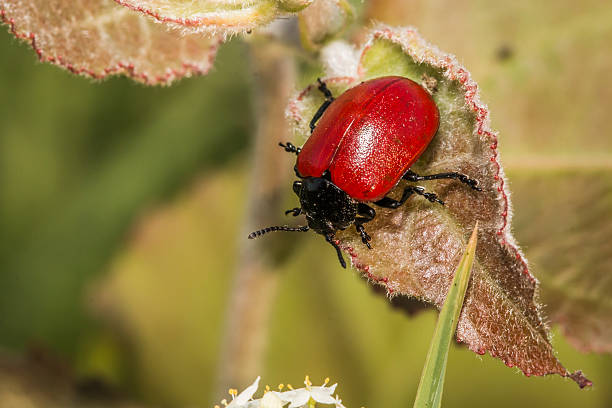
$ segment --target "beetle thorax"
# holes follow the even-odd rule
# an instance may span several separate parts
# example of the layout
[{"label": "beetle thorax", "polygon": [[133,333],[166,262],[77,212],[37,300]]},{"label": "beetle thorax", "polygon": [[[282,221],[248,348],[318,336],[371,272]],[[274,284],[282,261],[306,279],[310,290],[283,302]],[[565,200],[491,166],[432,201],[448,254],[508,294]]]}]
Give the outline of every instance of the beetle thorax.
[{"label": "beetle thorax", "polygon": [[300,200],[302,211],[306,214],[306,219],[310,228],[318,233],[325,235],[333,234],[337,230],[342,230],[348,227],[354,222],[357,212],[357,202],[330,181],[321,177],[309,177],[294,183],[294,190]]}]

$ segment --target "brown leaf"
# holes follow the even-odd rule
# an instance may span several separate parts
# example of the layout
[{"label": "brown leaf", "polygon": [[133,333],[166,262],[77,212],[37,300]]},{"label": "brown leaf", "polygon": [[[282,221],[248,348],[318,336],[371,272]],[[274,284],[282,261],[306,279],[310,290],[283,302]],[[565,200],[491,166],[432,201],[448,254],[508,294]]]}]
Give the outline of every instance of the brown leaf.
[{"label": "brown leaf", "polygon": [[185,35],[169,31],[164,27],[114,4],[111,0],[0,0],[0,20],[9,26],[9,31],[30,44],[42,62],[50,62],[66,69],[73,73],[99,79],[112,75],[123,74],[145,84],[168,84],[183,77],[206,74],[212,66],[220,40],[203,38],[197,35]]},{"label": "brown leaf", "polygon": [[[519,367],[526,375],[557,374],[574,379],[582,388],[591,384],[580,372],[571,375],[557,359],[549,339],[549,331],[543,320],[537,300],[538,281],[530,274],[525,260],[509,230],[511,216],[509,195],[497,150],[497,135],[489,126],[489,111],[480,100],[477,85],[453,56],[444,53],[424,41],[415,30],[380,26],[371,31],[361,53],[353,75],[325,79],[336,95],[366,79],[388,75],[401,75],[421,83],[433,91],[433,96],[440,111],[441,121],[438,133],[413,170],[420,174],[433,174],[448,171],[460,171],[479,181],[484,192],[476,192],[455,181],[421,182],[427,191],[435,192],[446,204],[429,203],[421,197],[414,197],[398,210],[389,210],[376,207],[377,217],[365,226],[372,238],[373,250],[368,250],[353,227],[336,235],[355,266],[370,283],[383,286],[389,297],[403,295],[420,299],[441,308],[456,266],[471,230],[476,222],[480,224],[479,245],[471,282],[457,330],[457,339],[479,354],[487,352],[503,360],[506,365]],[[310,86],[288,105],[288,117],[294,120],[297,134],[303,138],[307,133],[308,120],[323,100],[314,86]],[[397,196],[404,184],[400,184],[390,195]]]}]

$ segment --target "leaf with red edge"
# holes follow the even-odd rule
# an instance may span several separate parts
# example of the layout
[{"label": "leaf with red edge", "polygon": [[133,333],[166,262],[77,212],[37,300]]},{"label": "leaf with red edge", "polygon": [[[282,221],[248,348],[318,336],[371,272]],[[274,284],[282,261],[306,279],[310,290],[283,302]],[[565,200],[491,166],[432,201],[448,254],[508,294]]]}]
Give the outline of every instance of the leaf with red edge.
[{"label": "leaf with red edge", "polygon": [[188,33],[202,33],[212,35],[231,35],[245,33],[272,22],[277,17],[302,10],[311,4],[313,0],[195,0],[191,1],[177,0],[113,0],[128,8],[142,13],[164,24],[181,30]]},{"label": "leaf with red edge", "polygon": [[207,38],[192,34],[186,35],[169,31],[165,27],[117,5],[111,0],[0,0],[0,20],[9,26],[9,30],[17,37],[30,43],[41,61],[54,63],[73,73],[99,79],[112,75],[123,74],[145,84],[168,84],[183,77],[206,74],[212,66],[220,40]]},{"label": "leaf with red edge", "polygon": [[[497,135],[489,126],[489,110],[480,100],[478,89],[467,70],[459,64],[454,56],[442,52],[422,39],[414,29],[379,26],[370,32],[364,45],[357,52],[346,44],[333,43],[321,52],[328,75],[325,79],[335,96],[366,79],[389,75],[399,75],[415,80],[431,91],[440,112],[441,124],[437,134],[425,152],[411,169],[422,175],[451,171],[458,171],[478,180],[483,191],[477,192],[456,181],[442,180],[419,183],[428,191],[435,192],[446,204],[431,203],[421,197],[413,197],[396,211],[376,207],[377,217],[364,226],[372,238],[373,250],[368,250],[354,228],[339,232],[336,237],[344,251],[348,253],[353,264],[371,284],[383,286],[389,298],[401,295],[416,298],[440,308],[443,304],[457,264],[474,224],[479,223],[479,244],[474,265],[472,281],[458,325],[457,339],[479,354],[487,352],[503,360],[506,365],[519,367],[526,375],[556,374],[572,378],[581,388],[592,383],[579,371],[572,374],[559,362],[551,345],[549,330],[543,319],[537,299],[538,282],[530,273],[526,261],[510,232],[511,211],[509,196],[497,150]],[[291,101],[286,114],[294,123],[296,136],[303,141],[308,133],[308,122],[324,99],[312,84]],[[400,194],[404,183],[389,193],[394,197]]]}]

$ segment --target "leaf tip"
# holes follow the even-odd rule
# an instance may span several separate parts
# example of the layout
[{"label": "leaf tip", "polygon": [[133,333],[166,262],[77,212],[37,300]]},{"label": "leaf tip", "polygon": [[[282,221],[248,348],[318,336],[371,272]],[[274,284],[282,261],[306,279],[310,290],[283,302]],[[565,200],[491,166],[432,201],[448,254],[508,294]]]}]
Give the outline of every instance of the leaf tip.
[{"label": "leaf tip", "polygon": [[586,387],[590,387],[594,384],[587,378],[586,378],[581,370],[578,370],[573,373],[567,375],[567,378],[568,377],[577,383],[580,388],[582,389]]},{"label": "leaf tip", "polygon": [[[478,221],[476,221],[475,225],[467,244],[465,251],[466,256],[473,257],[475,254],[478,237]],[[470,260],[470,264],[471,266],[471,262]]]},{"label": "leaf tip", "polygon": [[[470,238],[468,242],[468,245],[475,245],[475,243],[477,240],[479,223],[478,220],[476,220],[475,225]],[[474,242],[474,244],[471,243]]]}]

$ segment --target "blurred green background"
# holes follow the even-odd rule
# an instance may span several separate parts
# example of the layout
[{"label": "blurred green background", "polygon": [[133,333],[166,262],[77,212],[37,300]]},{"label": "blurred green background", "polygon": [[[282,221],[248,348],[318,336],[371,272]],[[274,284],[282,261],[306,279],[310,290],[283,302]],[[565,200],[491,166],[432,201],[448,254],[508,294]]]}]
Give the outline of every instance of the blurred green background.
[{"label": "blurred green background", "polygon": [[[60,406],[73,393],[107,398],[107,406],[119,406],[124,400],[141,401],[142,406],[205,407],[226,396],[214,394],[223,318],[244,220],[246,179],[253,125],[253,77],[249,69],[248,45],[235,40],[223,46],[210,75],[183,81],[170,88],[146,88],[119,77],[97,84],[36,61],[34,53],[2,29],[0,35],[0,299],[0,407]],[[609,111],[612,106],[612,53],[612,7],[604,2],[531,2],[524,0],[505,5],[481,1],[410,2],[405,23],[416,25],[427,39],[457,56],[472,73],[492,111],[493,126],[500,131],[500,146],[515,205],[515,233],[543,286],[572,293],[577,301],[572,307],[585,315],[596,308],[604,316],[610,309],[609,291],[612,262],[612,132]],[[308,373],[316,384],[327,376],[340,383],[338,392],[348,407],[398,407],[411,406],[437,314],[429,310],[409,319],[372,293],[355,273],[341,270],[323,241],[311,235],[281,269],[279,295],[273,306],[272,325],[262,375],[266,383],[300,383]],[[555,325],[553,342],[561,360],[570,370],[582,369],[596,385],[581,392],[574,383],[558,377],[528,378],[499,361],[456,347],[451,351],[444,406],[552,406],[612,407],[612,359],[609,354],[584,354],[575,350]],[[553,304],[556,298],[543,296],[543,302]]]}]

